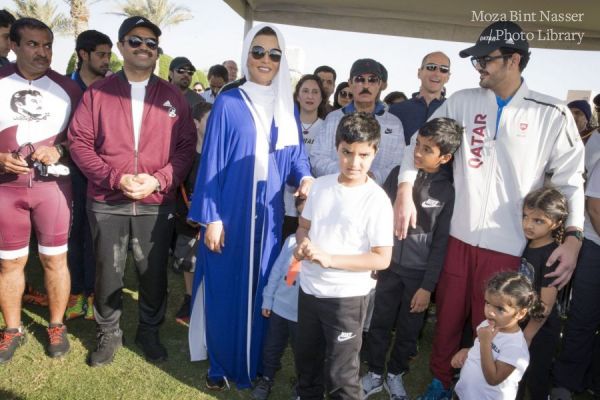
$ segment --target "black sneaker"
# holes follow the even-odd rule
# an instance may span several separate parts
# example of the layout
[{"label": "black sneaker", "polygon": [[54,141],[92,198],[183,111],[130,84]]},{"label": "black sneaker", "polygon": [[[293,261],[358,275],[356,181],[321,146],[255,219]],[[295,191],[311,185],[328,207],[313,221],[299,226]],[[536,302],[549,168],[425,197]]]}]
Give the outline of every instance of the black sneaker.
[{"label": "black sneaker", "polygon": [[254,400],[267,400],[272,388],[273,384],[273,380],[267,377],[260,377],[257,381],[253,390],[251,393],[251,398]]},{"label": "black sneaker", "polygon": [[117,329],[110,331],[98,331],[97,336],[97,348],[90,354],[88,362],[91,367],[98,367],[112,363],[112,362],[117,351],[123,344],[123,331],[117,328]]},{"label": "black sneaker", "polygon": [[67,329],[66,325],[62,324],[53,324],[51,323],[47,329],[49,340],[48,345],[46,349],[48,356],[55,358],[61,357],[67,354],[70,350],[70,346],[67,334]]},{"label": "black sneaker", "polygon": [[17,348],[26,342],[26,336],[23,327],[17,328],[0,330],[0,364],[6,363],[11,360]]},{"label": "black sneaker", "polygon": [[166,348],[160,343],[159,336],[157,331],[140,331],[139,328],[136,335],[135,342],[142,350],[147,360],[151,362],[159,362],[166,361],[168,356]]},{"label": "black sneaker", "polygon": [[184,297],[184,300],[182,305],[179,310],[176,314],[176,322],[183,325],[188,326],[189,326],[191,306],[191,296],[186,294]]},{"label": "black sneaker", "polygon": [[220,391],[225,389],[228,385],[226,379],[222,377],[218,378],[210,378],[208,374],[206,376],[206,385],[207,389],[216,391]]}]

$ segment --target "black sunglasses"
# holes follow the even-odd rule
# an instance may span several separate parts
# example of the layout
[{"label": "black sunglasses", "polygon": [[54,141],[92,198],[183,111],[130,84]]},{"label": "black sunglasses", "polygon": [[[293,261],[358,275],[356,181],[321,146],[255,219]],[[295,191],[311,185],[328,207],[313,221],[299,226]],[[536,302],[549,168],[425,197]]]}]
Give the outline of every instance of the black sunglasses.
[{"label": "black sunglasses", "polygon": [[424,65],[424,68],[428,71],[434,72],[435,71],[438,69],[439,69],[440,73],[445,74],[449,73],[450,69],[448,66],[444,65],[440,65],[433,63],[429,63]]},{"label": "black sunglasses", "polygon": [[188,76],[192,76],[195,72],[195,71],[188,69],[184,68],[180,68],[175,71],[179,74],[187,74]]},{"label": "black sunglasses", "polygon": [[357,75],[352,78],[352,81],[356,84],[365,84],[363,83],[367,82],[370,84],[377,84],[379,83],[381,79],[375,75],[371,75],[367,77],[365,77],[361,75]]},{"label": "black sunglasses", "polygon": [[339,94],[342,98],[346,98],[351,99],[353,98],[353,94],[351,92],[345,91],[340,91]]},{"label": "black sunglasses", "polygon": [[273,48],[267,51],[264,47],[257,45],[251,48],[250,53],[255,60],[260,60],[264,58],[265,54],[269,54],[268,55],[271,61],[276,62],[280,62],[282,55],[282,50],[275,48]]},{"label": "black sunglasses", "polygon": [[473,57],[471,57],[471,62],[472,64],[476,69],[478,65],[481,69],[485,69],[487,64],[488,63],[494,60],[499,59],[506,59],[512,57],[512,54],[500,54],[502,55],[495,56]]},{"label": "black sunglasses", "polygon": [[145,44],[147,48],[151,49],[152,50],[156,50],[158,47],[158,40],[153,38],[143,38],[134,35],[127,38],[127,42],[131,48],[138,48],[143,44]]}]

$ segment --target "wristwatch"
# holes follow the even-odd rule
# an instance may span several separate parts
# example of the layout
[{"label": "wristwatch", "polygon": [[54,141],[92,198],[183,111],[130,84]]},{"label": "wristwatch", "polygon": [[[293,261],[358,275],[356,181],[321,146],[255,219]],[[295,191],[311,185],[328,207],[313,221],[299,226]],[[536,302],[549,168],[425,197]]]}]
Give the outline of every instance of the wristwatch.
[{"label": "wristwatch", "polygon": [[581,242],[582,242],[584,238],[584,234],[583,233],[581,230],[571,230],[573,231],[569,231],[565,232],[564,237],[572,236],[574,237]]},{"label": "wristwatch", "polygon": [[62,158],[65,154],[65,147],[61,144],[57,144],[54,146],[57,151],[59,154],[59,158]]}]

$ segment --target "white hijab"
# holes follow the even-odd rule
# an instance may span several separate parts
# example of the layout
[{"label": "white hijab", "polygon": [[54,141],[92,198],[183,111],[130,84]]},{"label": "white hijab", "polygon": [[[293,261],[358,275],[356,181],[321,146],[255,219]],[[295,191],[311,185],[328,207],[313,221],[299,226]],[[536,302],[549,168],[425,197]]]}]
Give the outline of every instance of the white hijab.
[{"label": "white hijab", "polygon": [[[259,24],[251,29],[246,36],[243,44],[241,61],[243,73],[247,80],[251,80],[247,65],[251,43],[258,32],[265,27],[271,28],[276,34],[279,46],[282,51],[282,56],[279,66],[278,72],[274,77],[270,86],[272,88],[274,96],[274,116],[275,124],[278,129],[278,137],[276,145],[277,150],[282,149],[287,146],[298,145],[298,129],[294,114],[294,108],[291,79],[285,51],[285,41],[280,31],[274,26],[270,24]],[[250,98],[253,102],[258,101],[261,95],[252,90],[252,84],[247,88],[245,84],[243,87]]]}]

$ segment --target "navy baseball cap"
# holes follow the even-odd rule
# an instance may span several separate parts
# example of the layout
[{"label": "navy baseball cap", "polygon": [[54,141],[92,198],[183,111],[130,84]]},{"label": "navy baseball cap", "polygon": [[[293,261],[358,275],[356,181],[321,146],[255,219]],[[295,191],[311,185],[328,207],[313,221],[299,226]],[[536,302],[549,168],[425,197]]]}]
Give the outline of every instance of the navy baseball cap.
[{"label": "navy baseball cap", "polygon": [[482,31],[478,40],[475,45],[459,52],[459,56],[463,58],[470,57],[483,57],[500,48],[511,48],[517,50],[523,54],[527,54],[529,50],[529,44],[526,37],[526,34],[519,25],[511,21],[498,21],[488,26]]},{"label": "navy baseball cap", "polygon": [[156,36],[158,38],[162,33],[159,27],[146,18],[141,16],[134,16],[128,18],[124,20],[119,29],[118,34],[120,43],[128,33],[135,28],[140,27],[145,27],[151,30]]}]

